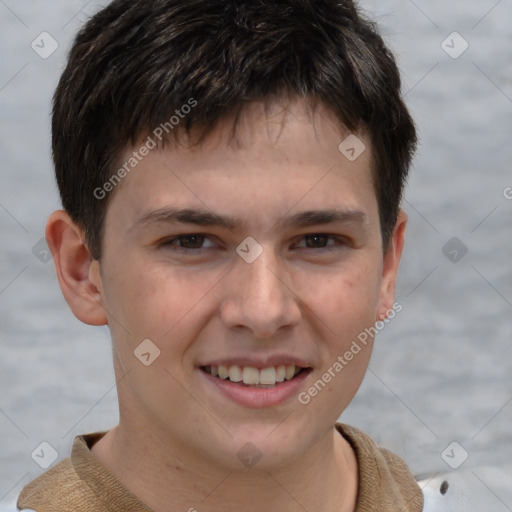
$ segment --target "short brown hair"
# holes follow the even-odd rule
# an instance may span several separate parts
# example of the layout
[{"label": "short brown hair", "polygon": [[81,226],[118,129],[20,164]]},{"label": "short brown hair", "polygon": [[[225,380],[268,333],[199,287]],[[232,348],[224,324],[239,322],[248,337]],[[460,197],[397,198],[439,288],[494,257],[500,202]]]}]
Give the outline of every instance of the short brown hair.
[{"label": "short brown hair", "polygon": [[102,228],[109,197],[98,199],[93,192],[109,180],[121,151],[169,120],[177,109],[194,99],[195,105],[174,130],[166,130],[165,137],[170,140],[180,131],[200,127],[208,134],[222,118],[238,112],[251,101],[295,95],[325,104],[350,131],[364,129],[371,137],[375,167],[372,171],[379,211],[383,244],[386,248],[397,218],[403,189],[416,143],[414,124],[400,95],[400,76],[395,60],[372,23],[361,15],[351,0],[115,0],[85,23],[76,38],[54,96],[52,126],[53,156],[62,203],[74,221],[83,227],[91,254],[98,260],[101,256]]}]

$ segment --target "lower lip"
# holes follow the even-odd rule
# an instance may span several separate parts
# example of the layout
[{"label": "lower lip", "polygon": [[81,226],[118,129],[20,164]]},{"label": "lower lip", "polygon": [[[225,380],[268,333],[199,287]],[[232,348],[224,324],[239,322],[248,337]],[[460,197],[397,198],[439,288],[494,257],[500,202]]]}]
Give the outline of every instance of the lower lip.
[{"label": "lower lip", "polygon": [[283,403],[293,397],[297,396],[304,381],[312,370],[311,368],[302,371],[290,381],[285,381],[278,383],[272,388],[254,388],[244,386],[216,377],[200,369],[197,370],[225,396],[235,402],[243,406],[251,408],[261,408],[275,406]]}]

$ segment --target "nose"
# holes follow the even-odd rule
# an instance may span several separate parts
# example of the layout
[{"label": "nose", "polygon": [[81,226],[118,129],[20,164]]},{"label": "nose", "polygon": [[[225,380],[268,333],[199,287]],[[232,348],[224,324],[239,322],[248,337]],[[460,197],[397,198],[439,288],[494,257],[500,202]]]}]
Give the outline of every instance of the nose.
[{"label": "nose", "polygon": [[250,331],[252,337],[259,339],[269,339],[276,335],[277,331],[292,327],[298,323],[301,317],[301,312],[298,298],[288,284],[290,279],[284,263],[278,261],[271,249],[265,247],[262,254],[252,263],[248,263],[241,258],[236,261],[234,270],[229,273],[228,280],[224,288],[225,294],[221,303],[220,314],[224,325],[230,329],[245,329]]}]

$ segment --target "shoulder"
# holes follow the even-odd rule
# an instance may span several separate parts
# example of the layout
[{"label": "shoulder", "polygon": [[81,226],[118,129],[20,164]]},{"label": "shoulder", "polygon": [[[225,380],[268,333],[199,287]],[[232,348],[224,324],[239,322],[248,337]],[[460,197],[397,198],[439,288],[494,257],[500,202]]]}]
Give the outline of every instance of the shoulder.
[{"label": "shoulder", "polygon": [[374,441],[366,434],[356,428],[343,424],[337,423],[336,428],[351,445],[357,457],[359,469],[359,482],[358,511],[375,510],[393,510],[397,512],[421,512],[423,505],[423,495],[421,489],[404,461],[397,455],[388,450],[378,447]]},{"label": "shoulder", "polygon": [[0,502],[0,512],[39,512],[32,509],[26,509],[28,508],[21,509],[21,511],[17,508],[16,504],[16,500],[12,501],[6,502]]},{"label": "shoulder", "polygon": [[22,491],[18,500],[18,509],[33,509],[38,512],[68,512],[72,511],[103,512],[107,510],[129,510],[145,512],[151,511],[135,496],[103,465],[91,454],[91,447],[106,433],[100,432],[75,437],[73,444],[70,458],[65,459],[50,470],[40,476],[26,486]]},{"label": "shoulder", "polygon": [[402,458],[389,450],[378,446],[372,438],[357,428],[343,424],[337,424],[338,429],[346,439],[350,442],[358,457],[359,463],[363,465],[363,469],[378,469],[379,471],[385,470],[391,474],[395,479],[400,479],[404,477],[408,479],[411,475],[408,466]]},{"label": "shoulder", "polygon": [[[499,467],[477,467],[447,472],[433,472],[428,476],[412,476],[405,462],[397,455],[383,448],[378,447],[370,437],[357,429],[337,422],[337,429],[352,444],[360,463],[360,487],[369,499],[375,498],[375,489],[383,488],[388,493],[394,493],[399,497],[406,497],[404,508],[394,507],[386,508],[381,506],[380,510],[397,510],[431,512],[480,512],[485,509],[495,512],[510,512],[512,508],[512,463]],[[407,503],[407,496],[412,496],[412,500]],[[374,510],[371,506],[368,510]]]},{"label": "shoulder", "polygon": [[30,510],[34,509],[38,512],[68,512],[71,510],[76,510],[79,503],[92,503],[97,499],[87,485],[79,477],[74,469],[70,457],[62,461],[54,467],[31,482],[21,491],[17,504],[19,509],[24,510]]}]

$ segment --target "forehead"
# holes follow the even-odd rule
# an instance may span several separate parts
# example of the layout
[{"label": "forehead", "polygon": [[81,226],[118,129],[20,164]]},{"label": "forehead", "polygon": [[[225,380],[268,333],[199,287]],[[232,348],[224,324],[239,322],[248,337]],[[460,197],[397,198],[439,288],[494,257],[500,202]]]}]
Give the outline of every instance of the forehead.
[{"label": "forehead", "polygon": [[[152,149],[123,180],[113,198],[109,209],[119,210],[123,204],[130,206],[128,214],[133,220],[147,214],[149,210],[164,209],[168,207],[207,210],[219,215],[240,216],[242,212],[264,218],[302,207],[312,211],[324,208],[342,208],[346,210],[362,210],[376,200],[373,186],[371,144],[364,133],[352,134],[340,124],[334,113],[320,103],[313,110],[304,101],[297,100],[286,103],[278,102],[270,104],[255,102],[242,111],[236,119],[228,118],[221,120],[214,129],[198,142],[192,133],[190,140],[181,135],[174,143]],[[145,141],[125,150],[120,162],[129,160]],[[353,148],[357,158],[351,153],[345,152]]]},{"label": "forehead", "polygon": [[[200,127],[193,128],[189,136],[177,127],[175,139],[179,145],[195,149],[212,149],[224,146],[234,152],[261,145],[271,146],[281,151],[287,142],[297,143],[307,138],[309,143],[295,147],[297,152],[310,151],[313,146],[321,147],[331,143],[333,135],[335,140],[344,140],[351,133],[330,108],[320,101],[315,99],[293,96],[289,98],[277,97],[248,103],[242,108],[220,118],[214,126],[208,130],[204,130]],[[361,133],[360,138],[366,138],[366,135]]]}]

